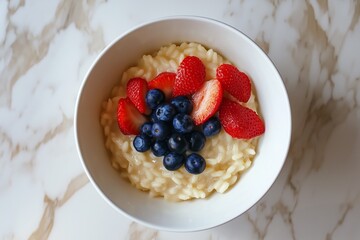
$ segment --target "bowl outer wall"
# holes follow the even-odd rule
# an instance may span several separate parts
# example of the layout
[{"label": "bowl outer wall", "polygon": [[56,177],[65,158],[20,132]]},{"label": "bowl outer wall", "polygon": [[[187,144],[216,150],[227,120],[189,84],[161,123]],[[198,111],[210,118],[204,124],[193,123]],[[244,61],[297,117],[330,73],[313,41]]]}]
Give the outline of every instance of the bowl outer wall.
[{"label": "bowl outer wall", "polygon": [[[285,161],[290,141],[291,129],[291,118],[290,107],[285,87],[278,72],[268,57],[253,41],[237,30],[227,25],[211,19],[187,16],[188,17],[172,17],[147,23],[129,31],[113,41],[108,47],[104,49],[90,69],[79,92],[75,115],[75,135],[79,154],[85,170],[94,186],[110,205],[132,219],[153,228],[169,231],[196,231],[210,228],[224,223],[240,215],[256,203],[269,189],[278,175]],[[160,198],[152,198],[131,186],[128,182],[121,178],[119,173],[113,169],[109,161],[109,155],[105,149],[103,131],[99,121],[102,102],[107,99],[113,86],[117,84],[123,71],[135,64],[144,54],[148,54],[170,43],[179,43],[184,42],[198,42],[218,52],[251,77],[256,89],[261,112],[265,122],[266,132],[261,138],[258,148],[258,152],[252,167],[246,172],[230,191],[225,194],[215,194],[207,199],[175,203],[166,201]]]}]

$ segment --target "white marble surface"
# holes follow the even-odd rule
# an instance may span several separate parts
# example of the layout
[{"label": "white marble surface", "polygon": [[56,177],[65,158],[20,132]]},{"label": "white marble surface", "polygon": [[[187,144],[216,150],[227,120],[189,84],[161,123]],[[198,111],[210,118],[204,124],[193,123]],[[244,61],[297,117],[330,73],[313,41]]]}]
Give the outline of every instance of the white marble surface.
[{"label": "white marble surface", "polygon": [[[297,1],[242,1],[238,0],[220,1],[194,0],[172,1],[161,0],[121,1],[82,1],[52,0],[46,1],[0,0],[0,239],[201,239],[360,239],[360,25],[360,1],[317,0]],[[275,184],[262,200],[245,214],[226,224],[207,231],[183,234],[154,231],[132,222],[112,209],[94,190],[83,171],[75,147],[73,129],[74,105],[78,89],[86,71],[99,52],[115,37],[134,26],[148,20],[160,17],[180,14],[207,16],[223,21],[241,30],[257,42],[270,55],[283,77],[291,99],[294,126],[292,144],[286,164]]]}]

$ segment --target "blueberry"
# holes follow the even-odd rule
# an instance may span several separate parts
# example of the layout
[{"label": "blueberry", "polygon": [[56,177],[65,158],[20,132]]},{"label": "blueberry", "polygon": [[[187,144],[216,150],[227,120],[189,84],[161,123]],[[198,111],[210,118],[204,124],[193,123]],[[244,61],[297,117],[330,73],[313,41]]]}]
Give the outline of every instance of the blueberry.
[{"label": "blueberry", "polygon": [[146,95],[146,103],[151,109],[155,109],[158,105],[164,101],[165,97],[164,93],[161,90],[157,89],[152,89],[148,91]]},{"label": "blueberry", "polygon": [[193,154],[188,155],[185,161],[185,168],[189,173],[194,174],[198,174],[202,173],[205,169],[206,165],[206,162],[204,158],[200,155],[196,153],[191,153]]},{"label": "blueberry", "polygon": [[193,106],[191,102],[187,97],[183,96],[179,96],[171,100],[171,104],[174,105],[177,111],[177,112],[182,113],[190,114],[193,108]]},{"label": "blueberry", "polygon": [[193,131],[187,135],[187,140],[189,144],[189,149],[192,151],[198,152],[199,151],[204,147],[206,139],[205,135],[201,132],[197,131]]},{"label": "blueberry", "polygon": [[171,121],[176,113],[175,107],[173,105],[166,103],[162,103],[164,104],[161,104],[157,107],[155,112],[156,114],[157,119],[161,120],[162,121]]},{"label": "blueberry", "polygon": [[178,169],[183,165],[185,160],[185,156],[183,154],[179,154],[175,152],[169,152],[163,159],[163,164],[166,169],[170,171],[174,171]]},{"label": "blueberry", "polygon": [[143,135],[139,135],[135,137],[133,141],[133,145],[138,152],[144,152],[150,149],[151,143],[151,139],[148,137]]},{"label": "blueberry", "polygon": [[215,135],[219,133],[221,129],[221,124],[217,117],[212,117],[203,124],[202,129],[203,127],[203,132],[206,137],[209,137]]},{"label": "blueberry", "polygon": [[175,130],[176,131],[180,133],[188,133],[192,131],[194,127],[194,124],[192,119],[189,115],[182,113],[180,113],[176,115],[175,116],[173,119],[173,127]]},{"label": "blueberry", "polygon": [[155,122],[159,121],[159,120],[156,115],[156,111],[154,109],[150,115],[150,118],[151,122]]},{"label": "blueberry", "polygon": [[156,140],[152,146],[151,145],[151,149],[154,155],[158,157],[166,155],[169,151],[167,141],[164,141]]},{"label": "blueberry", "polygon": [[168,146],[169,150],[178,153],[183,153],[187,150],[188,144],[184,136],[178,133],[173,133],[175,134],[172,134],[168,141]]},{"label": "blueberry", "polygon": [[153,123],[152,128],[152,136],[157,139],[159,140],[163,140],[167,138],[171,133],[171,127],[167,123],[162,121],[158,121],[158,122]]},{"label": "blueberry", "polygon": [[148,122],[144,123],[141,127],[141,134],[146,135],[150,137],[152,137],[152,126],[153,124],[151,122]]}]

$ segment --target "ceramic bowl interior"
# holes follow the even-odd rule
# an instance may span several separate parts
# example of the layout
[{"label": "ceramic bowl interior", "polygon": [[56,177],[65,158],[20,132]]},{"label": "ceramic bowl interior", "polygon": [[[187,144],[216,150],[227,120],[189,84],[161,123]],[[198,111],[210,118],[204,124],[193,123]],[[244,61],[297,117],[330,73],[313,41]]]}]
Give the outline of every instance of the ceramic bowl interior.
[{"label": "ceramic bowl interior", "polygon": [[[145,24],[136,28],[117,38],[102,52],[89,71],[80,90],[75,113],[75,136],[80,157],[84,167],[92,183],[107,202],[120,212],[136,221],[156,229],[172,231],[194,231],[206,229],[222,224],[242,214],[257,202],[269,189],[278,175],[285,161],[290,141],[291,127],[291,117],[288,97],[282,80],[277,70],[267,56],[253,41],[237,30],[225,24],[210,19],[195,17],[170,17]],[[257,95],[261,111],[266,127],[266,132],[259,141],[258,152],[252,166],[229,191],[224,194],[214,194],[208,199],[180,202],[169,202],[161,198],[152,198],[145,193],[138,190],[125,180],[111,166],[108,153],[105,148],[103,131],[99,121],[102,102],[107,99],[113,86],[117,84],[124,70],[135,64],[142,55],[152,53],[168,43],[197,42],[215,50],[251,76]]]}]

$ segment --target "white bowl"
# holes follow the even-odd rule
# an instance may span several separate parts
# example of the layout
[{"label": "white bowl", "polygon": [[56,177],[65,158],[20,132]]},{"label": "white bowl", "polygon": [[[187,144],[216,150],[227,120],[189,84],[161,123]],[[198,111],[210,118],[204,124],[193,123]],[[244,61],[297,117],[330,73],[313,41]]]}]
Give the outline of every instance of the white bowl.
[{"label": "white bowl", "polygon": [[[79,154],[86,172],[92,183],[105,200],[117,210],[134,220],[147,226],[161,230],[184,232],[202,230],[214,227],[224,223],[242,214],[255,204],[269,189],[278,175],[285,161],[290,141],[291,129],[291,113],[287,93],[279,73],[265,53],[251,40],[241,32],[220,22],[205,18],[187,16],[185,17],[170,17],[144,24],[120,36],[104,49],[90,69],[80,90],[75,113],[75,135]],[[118,172],[114,170],[110,163],[109,155],[105,148],[103,131],[99,121],[102,102],[107,99],[113,86],[117,84],[123,71],[135,63],[144,54],[153,52],[162,46],[170,43],[191,42],[200,43],[215,50],[251,76],[256,89],[261,111],[266,127],[266,132],[261,138],[258,148],[258,152],[252,166],[240,179],[233,188],[224,194],[215,193],[208,199],[183,202],[169,202],[161,198],[152,198],[145,193],[138,190],[122,178]]]}]

